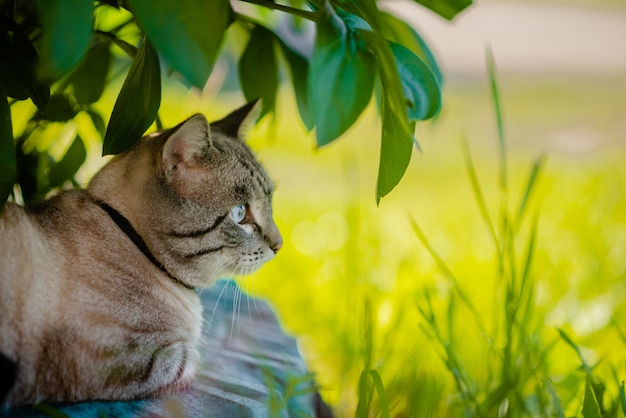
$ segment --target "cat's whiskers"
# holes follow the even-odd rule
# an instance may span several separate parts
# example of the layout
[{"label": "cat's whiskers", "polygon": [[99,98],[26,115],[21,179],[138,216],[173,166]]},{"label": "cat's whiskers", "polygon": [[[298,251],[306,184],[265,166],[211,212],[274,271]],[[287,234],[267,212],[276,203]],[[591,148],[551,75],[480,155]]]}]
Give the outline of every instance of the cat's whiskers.
[{"label": "cat's whiskers", "polygon": [[[252,298],[258,317],[261,318],[261,314],[256,299],[251,295],[255,292],[250,292],[250,282],[253,281],[254,273],[250,272],[257,270],[249,266],[241,266],[241,274],[234,274],[237,276],[237,280],[241,285],[238,289],[238,294],[239,300],[236,306],[233,306],[233,315],[236,315],[236,319],[238,331],[240,327],[240,319],[242,298],[245,297],[247,304],[247,309],[250,328],[253,328],[252,311],[250,300]],[[231,325],[231,336],[232,332],[233,325]]]},{"label": "cat's whiskers", "polygon": [[246,292],[248,295],[247,299],[248,307],[248,314],[251,328],[253,327],[252,314],[252,308],[250,304],[251,299],[258,317],[260,320],[261,314],[257,302],[257,293],[255,287],[250,285],[256,283],[256,280],[253,280],[255,273],[244,276],[244,285]]},{"label": "cat's whiskers", "polygon": [[[213,310],[210,317],[208,322],[206,325],[206,332],[210,331],[216,311],[219,306],[220,301],[226,290],[230,284],[232,278],[228,277],[223,286],[213,307]],[[237,262],[237,258],[233,257],[230,261],[224,264],[224,266],[219,270],[222,271]],[[212,284],[220,273],[218,271],[210,280]],[[202,292],[205,288],[202,288],[201,291]]]},{"label": "cat's whiskers", "polygon": [[199,291],[199,295],[201,295],[203,291],[217,281],[221,275],[223,275],[227,270],[227,269],[238,261],[238,257],[233,256],[230,258],[222,261],[221,265],[218,265],[213,273],[208,277],[207,282],[206,280],[207,285],[201,286]]},{"label": "cat's whiskers", "polygon": [[[231,320],[231,326],[229,336],[229,348],[231,347],[232,339],[235,323],[237,323],[237,328],[239,332],[239,319],[240,305],[241,297],[242,293],[234,277],[240,276],[241,274],[245,274],[245,266],[239,265],[234,269],[231,280],[236,284],[235,293],[233,297],[232,313]],[[241,273],[237,272],[241,270]]]},{"label": "cat's whiskers", "polygon": [[246,300],[247,302],[247,308],[250,326],[252,329],[253,323],[252,325],[251,310],[250,300],[251,298],[251,292],[249,291],[249,287],[251,276],[247,275],[243,277],[243,287],[247,294]]}]

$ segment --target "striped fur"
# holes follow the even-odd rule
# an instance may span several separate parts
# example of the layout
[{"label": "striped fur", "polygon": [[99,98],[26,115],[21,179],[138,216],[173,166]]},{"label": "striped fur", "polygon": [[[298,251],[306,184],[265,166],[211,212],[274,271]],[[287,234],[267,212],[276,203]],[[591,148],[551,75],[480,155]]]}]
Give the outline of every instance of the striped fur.
[{"label": "striped fur", "polygon": [[[193,288],[207,286],[220,274],[249,273],[272,258],[283,242],[272,218],[271,202],[273,186],[266,172],[240,137],[241,126],[254,115],[254,104],[249,104],[210,126],[202,115],[196,115],[172,129],[145,137],[129,150],[117,156],[101,169],[86,190],[64,191],[38,205],[25,208],[8,202],[0,219],[0,367],[11,372],[0,375],[0,399],[5,407],[44,401],[117,400],[143,398],[183,388],[192,381],[197,363],[202,316],[202,304]],[[241,205],[245,208],[245,218],[238,224],[230,210]]]}]

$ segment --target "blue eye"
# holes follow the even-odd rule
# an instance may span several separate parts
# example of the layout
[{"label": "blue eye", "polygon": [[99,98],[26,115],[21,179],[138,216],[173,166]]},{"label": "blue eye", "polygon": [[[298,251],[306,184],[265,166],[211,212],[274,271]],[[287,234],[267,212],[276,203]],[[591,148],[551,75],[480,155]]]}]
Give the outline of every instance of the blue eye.
[{"label": "blue eye", "polygon": [[233,221],[239,224],[243,222],[245,220],[247,211],[246,205],[238,205],[233,207],[230,211],[231,219],[232,217]]}]

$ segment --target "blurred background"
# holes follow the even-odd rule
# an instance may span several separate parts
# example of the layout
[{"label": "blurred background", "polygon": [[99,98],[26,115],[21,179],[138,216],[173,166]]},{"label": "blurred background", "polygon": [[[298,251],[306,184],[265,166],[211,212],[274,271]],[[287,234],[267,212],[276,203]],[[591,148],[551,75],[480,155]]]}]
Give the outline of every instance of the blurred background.
[{"label": "blurred background", "polygon": [[[389,9],[409,19],[432,47],[444,73],[444,106],[436,121],[419,125],[415,134],[422,150],[414,153],[408,173],[397,188],[376,207],[374,196],[380,129],[375,120],[375,105],[340,141],[316,150],[313,141],[298,124],[292,97],[283,94],[276,122],[265,121],[250,138],[277,183],[275,212],[286,242],[284,251],[254,277],[242,280],[245,290],[271,300],[287,330],[297,336],[302,351],[315,372],[323,394],[341,416],[352,416],[359,400],[358,379],[364,367],[375,367],[383,378],[390,406],[400,416],[459,415],[472,392],[484,399],[500,387],[502,336],[506,334],[505,305],[507,287],[499,273],[497,250],[477,204],[463,154],[463,141],[467,142],[490,216],[496,225],[501,207],[500,169],[497,122],[486,69],[486,48],[491,47],[495,59],[508,157],[508,198],[513,208],[522,200],[532,163],[542,155],[546,158],[531,199],[534,207],[516,239],[518,266],[524,264],[530,217],[537,216],[536,245],[529,277],[533,289],[524,328],[537,357],[546,356],[536,364],[519,351],[518,368],[533,375],[536,367],[551,380],[565,413],[580,414],[586,382],[576,352],[558,336],[557,327],[567,331],[607,388],[607,399],[616,394],[625,371],[626,287],[626,4],[621,1],[479,1],[449,24],[411,2],[393,1],[386,4]],[[467,383],[459,384],[444,344],[437,344],[419,309],[429,294],[446,343],[455,348],[460,371],[468,374]],[[417,237],[410,220],[415,221],[458,280],[458,285],[472,302],[479,319],[459,299],[456,286],[438,266]],[[531,378],[519,384],[526,403],[538,402]],[[497,410],[507,414],[505,402]]]},{"label": "blurred background", "polygon": [[[499,369],[506,366],[499,356],[506,344],[505,304],[507,284],[500,273],[496,248],[479,210],[463,155],[463,142],[467,143],[492,221],[496,225],[501,209],[500,169],[497,121],[486,68],[486,48],[491,48],[495,59],[508,157],[510,207],[515,207],[522,198],[533,161],[543,155],[546,159],[532,196],[533,213],[538,219],[534,257],[530,273],[533,289],[523,332],[535,340],[535,356],[547,356],[539,367],[518,348],[518,368],[523,371],[541,367],[554,384],[564,410],[579,414],[585,388],[576,353],[560,339],[556,328],[563,328],[579,343],[589,364],[597,365],[598,377],[614,395],[625,374],[626,286],[626,5],[619,1],[479,1],[450,24],[412,2],[394,1],[385,4],[391,11],[408,17],[433,49],[444,73],[444,108],[436,121],[419,125],[415,133],[422,150],[414,153],[408,173],[397,189],[376,206],[374,197],[380,136],[375,104],[341,140],[319,150],[299,122],[291,89],[280,95],[276,119],[265,119],[248,137],[276,182],[275,215],[286,245],[277,258],[252,277],[239,279],[243,290],[271,301],[287,331],[294,335],[320,386],[322,394],[340,416],[351,416],[365,400],[359,389],[360,374],[372,367],[382,376],[391,410],[398,415],[457,415],[468,403],[453,371],[445,344],[453,346],[468,387],[484,399],[502,385]],[[200,96],[195,92],[164,99],[163,120],[168,126],[200,108],[217,118],[244,100],[238,92],[224,89],[218,98],[210,87]],[[432,246],[456,277],[456,283],[441,271],[412,228],[411,221],[418,223]],[[420,310],[428,297],[436,318],[446,331],[438,343]],[[517,265],[523,264],[529,226],[524,224],[517,239]],[[529,399],[534,391],[531,377],[514,388]],[[364,397],[372,402],[369,415],[375,416],[382,411],[370,387]],[[470,310],[459,301],[457,285],[475,306]],[[229,78],[227,65],[212,77],[216,84]]]},{"label": "blurred background", "polygon": [[[422,150],[414,153],[408,173],[398,188],[375,207],[374,194],[380,129],[375,120],[375,106],[339,141],[318,151],[301,127],[288,122],[297,119],[292,97],[283,94],[276,122],[265,121],[250,139],[277,182],[275,212],[286,243],[284,251],[259,273],[242,283],[247,291],[270,299],[288,331],[296,335],[326,398],[341,416],[352,416],[360,398],[358,387],[360,374],[368,364],[380,371],[391,407],[399,416],[456,415],[467,401],[450,365],[450,354],[434,341],[419,310],[426,294],[432,295],[433,310],[447,332],[443,340],[455,348],[471,394],[486,398],[501,385],[498,371],[504,330],[505,285],[499,272],[497,250],[479,210],[463,156],[463,142],[467,141],[490,215],[496,224],[501,203],[497,122],[486,69],[486,48],[491,47],[495,59],[508,157],[510,206],[522,200],[532,163],[542,155],[546,158],[532,197],[534,215],[538,220],[534,257],[530,274],[533,287],[525,334],[536,343],[536,356],[546,355],[538,367],[553,382],[565,412],[580,414],[585,388],[585,375],[577,370],[581,363],[575,351],[558,336],[557,327],[568,331],[607,388],[607,398],[616,394],[625,374],[626,297],[626,5],[621,1],[479,1],[450,24],[410,2],[388,2],[389,10],[407,16],[432,47],[444,73],[444,107],[438,119],[417,127],[416,136]],[[440,270],[411,227],[411,219],[418,223],[434,248],[456,276],[460,288],[473,303],[480,319],[476,320],[455,296],[455,284]],[[528,227],[524,226],[517,241],[518,265],[523,263]],[[536,364],[519,352],[518,367],[532,375]],[[534,390],[531,377],[519,389],[532,404]],[[481,335],[482,327],[494,338]]]}]

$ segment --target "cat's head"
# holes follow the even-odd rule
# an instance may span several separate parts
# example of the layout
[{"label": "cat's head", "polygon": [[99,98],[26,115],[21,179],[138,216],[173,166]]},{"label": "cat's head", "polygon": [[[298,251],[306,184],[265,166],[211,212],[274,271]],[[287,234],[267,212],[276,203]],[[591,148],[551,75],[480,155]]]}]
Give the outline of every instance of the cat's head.
[{"label": "cat's head", "polygon": [[220,274],[248,274],[272,258],[282,245],[282,238],[273,220],[272,207],[273,184],[266,172],[242,138],[242,131],[258,116],[258,105],[253,102],[241,107],[219,121],[209,124],[204,116],[197,114],[172,129],[143,138],[135,147],[111,160],[92,181],[89,188],[92,194],[112,200],[111,204],[130,220],[160,263],[182,281],[194,287],[207,285]]}]

